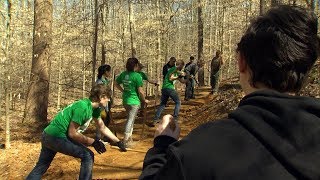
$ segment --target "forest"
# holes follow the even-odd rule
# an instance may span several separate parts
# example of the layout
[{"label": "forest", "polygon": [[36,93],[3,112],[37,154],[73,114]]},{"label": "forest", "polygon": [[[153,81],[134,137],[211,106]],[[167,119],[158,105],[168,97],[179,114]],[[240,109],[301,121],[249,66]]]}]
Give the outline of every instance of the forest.
[{"label": "forest", "polygon": [[[130,150],[126,153],[120,153],[118,149],[110,146],[105,154],[95,156],[93,179],[136,179],[140,176],[144,155],[152,145],[154,128],[145,127],[144,121],[152,119],[160,102],[162,79],[162,69],[171,57],[188,62],[190,56],[194,56],[196,61],[200,63],[195,86],[196,99],[181,104],[181,137],[185,136],[193,129],[203,123],[223,117],[236,108],[243,95],[238,82],[239,76],[236,58],[236,46],[252,19],[264,13],[272,7],[282,4],[298,5],[310,9],[319,17],[320,1],[312,0],[0,0],[0,27],[1,31],[0,70],[0,179],[24,179],[32,169],[36,162],[41,148],[41,133],[55,115],[72,102],[89,96],[90,90],[95,85],[99,66],[106,64],[111,65],[111,88],[113,92],[113,121],[109,128],[122,138],[125,121],[125,110],[122,105],[121,93],[115,86],[115,79],[125,69],[127,58],[136,57],[144,66],[143,71],[152,79],[158,82],[160,86],[144,83],[143,90],[146,97],[150,102],[145,115],[136,119],[133,139],[137,142],[136,148]],[[80,161],[68,156],[58,154],[45,175],[44,179],[77,179],[79,171]],[[210,63],[217,51],[221,51],[224,63],[221,69],[219,94],[210,94]],[[308,78],[309,85],[302,90],[300,94],[317,98],[320,96],[319,59]],[[185,84],[177,83],[176,89],[183,100]],[[93,137],[96,129],[91,127],[86,134]],[[168,114],[172,111],[174,103],[169,102]]]}]

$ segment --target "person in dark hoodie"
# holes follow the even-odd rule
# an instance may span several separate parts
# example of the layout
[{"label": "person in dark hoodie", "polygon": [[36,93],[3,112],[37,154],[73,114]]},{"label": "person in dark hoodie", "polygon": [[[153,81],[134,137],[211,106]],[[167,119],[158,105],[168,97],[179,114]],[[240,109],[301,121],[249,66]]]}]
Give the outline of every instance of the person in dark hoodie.
[{"label": "person in dark hoodie", "polygon": [[320,179],[320,100],[309,97],[300,97],[295,95],[303,86],[309,72],[319,55],[319,39],[317,35],[317,18],[312,12],[299,7],[283,5],[271,9],[265,14],[256,18],[250,25],[238,44],[237,57],[240,76],[240,83],[246,95],[239,104],[238,108],[229,114],[227,118],[206,123],[193,130],[185,137],[179,141],[179,125],[173,121],[171,115],[165,115],[156,129],[154,145],[147,153],[144,160],[143,169],[140,179],[199,179],[244,180],[267,180]]}]

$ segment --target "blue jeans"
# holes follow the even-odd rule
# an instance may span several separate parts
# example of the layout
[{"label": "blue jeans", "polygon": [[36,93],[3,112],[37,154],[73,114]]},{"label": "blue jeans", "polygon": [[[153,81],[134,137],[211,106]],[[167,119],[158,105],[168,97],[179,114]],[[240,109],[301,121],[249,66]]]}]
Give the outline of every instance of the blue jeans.
[{"label": "blue jeans", "polygon": [[56,154],[58,152],[81,159],[81,165],[79,177],[79,180],[87,180],[92,179],[92,170],[94,159],[94,153],[89,149],[83,145],[72,141],[67,138],[60,138],[51,136],[43,132],[42,137],[42,141],[41,143],[42,147],[39,158],[38,162],[34,168],[26,178],[28,180],[40,180],[42,176],[47,170]]},{"label": "blue jeans", "polygon": [[135,119],[136,116],[140,107],[140,105],[130,105],[124,104],[124,108],[126,109],[127,115],[127,122],[125,128],[125,141],[127,141],[130,136],[131,136],[133,131],[133,127]]},{"label": "blue jeans", "polygon": [[178,117],[181,104],[178,93],[173,89],[172,89],[165,88],[161,90],[162,92],[161,98],[161,102],[159,108],[158,108],[154,119],[155,121],[159,119],[161,115],[161,114],[165,107],[169,98],[170,97],[175,103],[175,105],[173,117],[176,119]]}]

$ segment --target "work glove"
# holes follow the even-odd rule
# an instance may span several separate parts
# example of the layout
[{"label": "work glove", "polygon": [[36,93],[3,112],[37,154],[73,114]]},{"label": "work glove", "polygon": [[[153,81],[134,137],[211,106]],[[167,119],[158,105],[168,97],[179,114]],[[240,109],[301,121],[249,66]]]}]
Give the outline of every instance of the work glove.
[{"label": "work glove", "polygon": [[92,144],[92,145],[96,151],[100,154],[106,152],[106,149],[104,144],[101,140],[100,142],[100,139],[95,139],[95,140]]},{"label": "work glove", "polygon": [[123,141],[120,141],[116,143],[120,150],[120,151],[125,152],[127,151],[125,145]]}]

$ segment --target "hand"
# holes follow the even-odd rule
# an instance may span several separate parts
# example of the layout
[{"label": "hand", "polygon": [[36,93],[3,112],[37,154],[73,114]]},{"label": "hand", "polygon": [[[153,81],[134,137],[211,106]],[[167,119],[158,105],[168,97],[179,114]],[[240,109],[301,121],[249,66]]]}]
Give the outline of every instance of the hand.
[{"label": "hand", "polygon": [[104,143],[99,140],[100,139],[95,139],[95,140],[92,144],[92,145],[96,151],[100,154],[106,152],[106,149]]},{"label": "hand", "polygon": [[116,143],[120,150],[120,151],[125,152],[127,151],[125,145],[123,141],[120,141]]},{"label": "hand", "polygon": [[148,104],[150,101],[146,99],[144,101],[145,104]]},{"label": "hand", "polygon": [[181,76],[186,76],[186,73],[184,71],[180,71],[179,74]]},{"label": "hand", "polygon": [[175,122],[172,115],[165,115],[160,122],[157,127],[155,133],[155,137],[162,135],[164,135],[172,137],[178,140],[180,135],[180,128],[177,122]]}]

